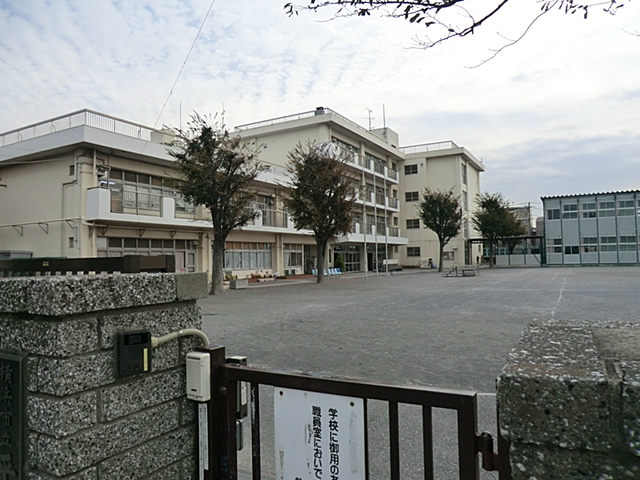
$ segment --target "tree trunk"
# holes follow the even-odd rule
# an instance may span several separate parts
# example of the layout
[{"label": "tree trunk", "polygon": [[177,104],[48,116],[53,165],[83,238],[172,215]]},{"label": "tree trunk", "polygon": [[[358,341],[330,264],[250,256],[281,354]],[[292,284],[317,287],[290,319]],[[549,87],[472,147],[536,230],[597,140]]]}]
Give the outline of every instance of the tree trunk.
[{"label": "tree trunk", "polygon": [[442,272],[443,270],[443,255],[444,245],[441,239],[439,242],[439,257],[438,272]]},{"label": "tree trunk", "polygon": [[324,268],[325,270],[325,253],[327,242],[318,240],[316,241],[317,257],[317,284],[325,283]]},{"label": "tree trunk", "polygon": [[212,295],[218,295],[224,293],[224,283],[223,285],[224,278],[223,263],[224,255],[225,239],[220,235],[214,235],[212,262],[212,283],[210,293]]},{"label": "tree trunk", "polygon": [[489,268],[494,268],[494,244],[492,240],[490,240],[489,245]]}]

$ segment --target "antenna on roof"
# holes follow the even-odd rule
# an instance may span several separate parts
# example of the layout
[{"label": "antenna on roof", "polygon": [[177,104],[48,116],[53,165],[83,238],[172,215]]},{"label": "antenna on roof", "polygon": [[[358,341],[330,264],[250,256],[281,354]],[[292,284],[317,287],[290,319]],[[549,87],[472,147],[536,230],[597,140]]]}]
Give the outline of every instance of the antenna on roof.
[{"label": "antenna on roof", "polygon": [[382,105],[383,109],[383,127],[386,128],[386,117],[385,104]]},{"label": "antenna on roof", "polygon": [[372,117],[372,110],[368,108],[365,109],[368,111],[368,119],[369,129],[371,132],[372,128],[372,120],[376,119],[374,118],[376,117]]}]

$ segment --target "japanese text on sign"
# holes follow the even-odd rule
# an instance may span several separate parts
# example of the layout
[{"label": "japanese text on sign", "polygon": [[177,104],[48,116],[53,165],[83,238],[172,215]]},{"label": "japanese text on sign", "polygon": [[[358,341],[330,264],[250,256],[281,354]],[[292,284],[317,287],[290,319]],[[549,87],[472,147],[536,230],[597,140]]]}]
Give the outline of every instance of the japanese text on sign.
[{"label": "japanese text on sign", "polygon": [[276,388],[274,392],[274,406],[276,462],[276,479],[281,480],[361,480],[365,479],[364,450],[364,404],[362,399],[349,397],[288,389]]}]

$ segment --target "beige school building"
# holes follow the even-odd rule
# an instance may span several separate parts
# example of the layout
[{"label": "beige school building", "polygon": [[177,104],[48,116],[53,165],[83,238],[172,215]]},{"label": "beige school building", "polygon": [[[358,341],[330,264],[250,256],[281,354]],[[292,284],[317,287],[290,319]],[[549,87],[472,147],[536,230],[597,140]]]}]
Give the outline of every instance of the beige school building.
[{"label": "beige school building", "polygon": [[[212,235],[208,210],[188,203],[177,193],[180,180],[167,150],[173,138],[168,132],[89,110],[82,110],[0,134],[0,259],[27,257],[81,257],[174,254],[178,271],[210,271]],[[473,262],[481,247],[467,248],[465,239],[479,236],[469,224],[475,196],[480,192],[480,174],[485,168],[469,151],[450,141],[402,147],[397,133],[389,128],[367,130],[327,107],[238,126],[234,132],[260,149],[260,160],[270,168],[256,179],[254,208],[260,212],[255,221],[228,236],[225,254],[225,270],[242,278],[250,275],[303,274],[315,267],[315,242],[311,232],[296,230],[282,203],[282,185],[287,185],[287,153],[299,142],[329,143],[349,157],[348,167],[360,180],[358,210],[351,234],[336,239],[327,252],[330,268],[340,254],[348,271],[387,271],[387,266],[424,267],[430,258],[438,262],[438,238],[421,224],[416,207],[425,188],[452,190],[460,197],[464,213],[462,233],[446,245],[444,266]]]}]

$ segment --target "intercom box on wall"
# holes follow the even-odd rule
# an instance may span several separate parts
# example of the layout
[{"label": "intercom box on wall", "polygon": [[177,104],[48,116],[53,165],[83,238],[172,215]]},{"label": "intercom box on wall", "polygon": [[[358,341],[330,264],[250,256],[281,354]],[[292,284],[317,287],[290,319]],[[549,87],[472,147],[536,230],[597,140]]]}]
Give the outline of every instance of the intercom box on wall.
[{"label": "intercom box on wall", "polygon": [[187,354],[186,359],[187,397],[189,399],[201,402],[205,402],[211,400],[210,373],[210,354],[208,353],[194,351]]},{"label": "intercom box on wall", "polygon": [[152,350],[151,339],[151,332],[148,330],[130,330],[132,331],[118,332],[116,335],[116,346],[117,372],[119,377],[124,377],[149,372],[151,369],[151,354]]}]

